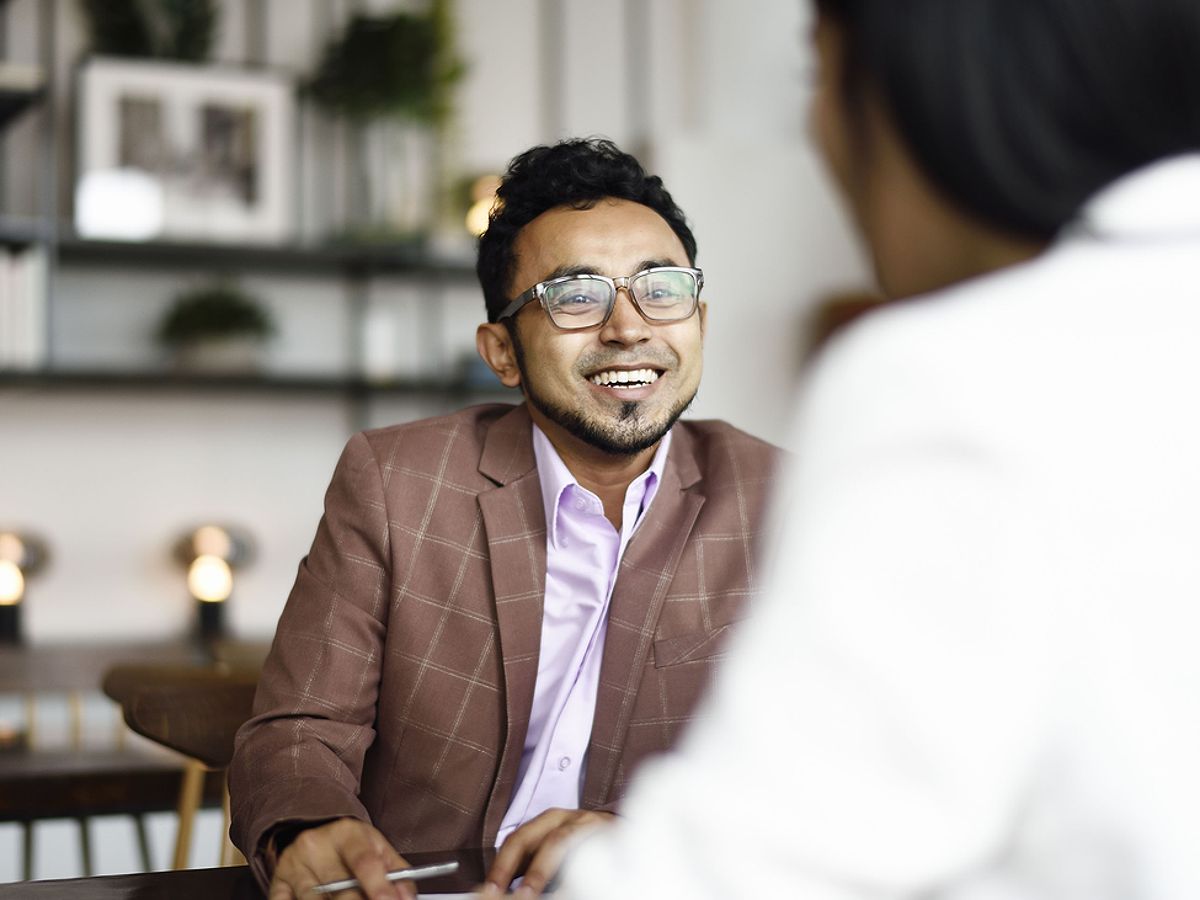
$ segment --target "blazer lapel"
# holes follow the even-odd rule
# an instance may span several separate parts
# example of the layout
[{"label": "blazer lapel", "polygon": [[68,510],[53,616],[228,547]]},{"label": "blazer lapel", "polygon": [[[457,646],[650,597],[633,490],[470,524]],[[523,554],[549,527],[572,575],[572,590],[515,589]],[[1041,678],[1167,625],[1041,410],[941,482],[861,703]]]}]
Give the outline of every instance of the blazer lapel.
[{"label": "blazer lapel", "polygon": [[701,480],[691,436],[682,428],[674,429],[664,477],[645,519],[628,545],[621,562],[610,605],[597,699],[581,801],[584,808],[595,808],[608,803],[644,667],[662,606],[705,496],[699,489],[690,489]]},{"label": "blazer lapel", "polygon": [[530,717],[539,656],[546,568],[546,529],[541,492],[531,440],[532,428],[526,407],[521,405],[495,422],[486,436],[479,470],[499,486],[478,496],[488,546],[503,669],[506,712],[506,734],[496,777],[485,813],[483,844],[492,845],[512,795]]}]

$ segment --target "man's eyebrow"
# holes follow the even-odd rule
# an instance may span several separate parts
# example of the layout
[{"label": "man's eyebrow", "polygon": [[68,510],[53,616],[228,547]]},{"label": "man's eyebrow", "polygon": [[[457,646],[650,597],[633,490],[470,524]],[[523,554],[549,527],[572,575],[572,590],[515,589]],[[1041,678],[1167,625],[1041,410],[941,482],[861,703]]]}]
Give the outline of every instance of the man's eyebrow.
[{"label": "man's eyebrow", "polygon": [[559,278],[581,275],[590,275],[601,274],[597,268],[586,265],[564,265],[558,267],[545,276],[543,280],[547,281]]},{"label": "man's eyebrow", "polygon": [[[594,265],[561,265],[545,276],[542,280],[547,281],[559,278],[581,275],[603,275],[608,273],[602,272]],[[661,267],[672,267],[680,265],[676,261],[664,258],[642,260],[632,272],[622,273],[622,275],[631,275],[646,269]]]},{"label": "man's eyebrow", "polygon": [[[663,258],[644,260],[638,264],[636,271],[641,271],[652,268],[665,267],[677,267],[682,265],[674,260]],[[683,265],[687,265],[686,261]]]}]

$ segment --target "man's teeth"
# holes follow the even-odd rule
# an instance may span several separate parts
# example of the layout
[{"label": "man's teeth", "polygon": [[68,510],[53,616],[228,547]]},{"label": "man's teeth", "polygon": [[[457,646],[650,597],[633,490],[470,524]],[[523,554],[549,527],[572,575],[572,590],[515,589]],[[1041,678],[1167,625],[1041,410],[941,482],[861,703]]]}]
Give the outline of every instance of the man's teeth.
[{"label": "man's teeth", "polygon": [[602,387],[608,385],[634,387],[653,383],[658,379],[659,373],[651,368],[630,371],[624,370],[619,371],[615,370],[598,373],[590,377],[591,382]]}]

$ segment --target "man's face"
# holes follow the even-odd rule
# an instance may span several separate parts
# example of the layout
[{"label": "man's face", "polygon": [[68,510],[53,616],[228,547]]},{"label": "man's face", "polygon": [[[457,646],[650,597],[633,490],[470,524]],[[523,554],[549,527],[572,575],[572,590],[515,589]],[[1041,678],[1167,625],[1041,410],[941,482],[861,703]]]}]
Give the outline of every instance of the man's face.
[{"label": "man's face", "polygon": [[[651,325],[641,316],[625,290],[620,290],[610,319],[602,326],[576,331],[557,330],[538,301],[527,304],[515,317],[516,339],[514,349],[521,381],[535,421],[559,447],[571,438],[610,454],[632,454],[655,445],[694,398],[701,377],[704,306],[687,320]],[[524,227],[514,242],[516,263],[509,295],[514,297],[539,282],[564,274],[588,273],[622,277],[653,266],[689,266],[682,244],[665,220],[645,205],[611,198],[584,210],[561,207],[547,211]],[[650,370],[647,382],[617,382],[639,371],[643,379]]]}]

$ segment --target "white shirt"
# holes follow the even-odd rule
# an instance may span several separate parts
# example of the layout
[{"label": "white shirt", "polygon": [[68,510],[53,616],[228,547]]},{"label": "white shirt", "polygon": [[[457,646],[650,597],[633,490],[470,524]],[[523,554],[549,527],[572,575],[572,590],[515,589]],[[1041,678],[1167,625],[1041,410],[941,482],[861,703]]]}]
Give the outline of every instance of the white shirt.
[{"label": "white shirt", "polygon": [[794,897],[800,900],[1017,900],[1198,900],[1200,886],[1200,155],[1171,159],[1120,181],[1091,203],[1077,225],[1039,259],[873,315],[830,348],[801,402],[794,471],[771,589],[735,642],[714,696],[677,756],[645,767],[613,832],[584,842],[569,861],[564,897]]}]

